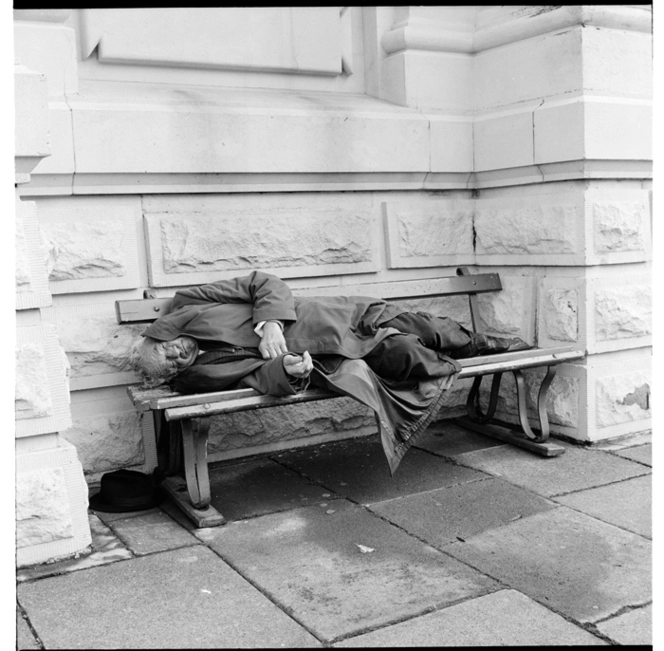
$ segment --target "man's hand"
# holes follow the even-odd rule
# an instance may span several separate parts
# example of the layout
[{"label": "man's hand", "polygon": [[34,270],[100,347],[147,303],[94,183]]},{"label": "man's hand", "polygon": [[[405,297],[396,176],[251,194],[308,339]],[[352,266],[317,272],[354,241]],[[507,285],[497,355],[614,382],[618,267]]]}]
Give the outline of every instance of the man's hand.
[{"label": "man's hand", "polygon": [[261,342],[259,345],[259,350],[264,359],[273,359],[288,351],[285,339],[281,327],[277,322],[271,321],[267,321],[263,326]]},{"label": "man's hand", "polygon": [[313,363],[310,354],[306,351],[300,356],[289,354],[284,356],[283,360],[284,370],[290,375],[299,378],[305,378],[310,374],[313,369]]}]

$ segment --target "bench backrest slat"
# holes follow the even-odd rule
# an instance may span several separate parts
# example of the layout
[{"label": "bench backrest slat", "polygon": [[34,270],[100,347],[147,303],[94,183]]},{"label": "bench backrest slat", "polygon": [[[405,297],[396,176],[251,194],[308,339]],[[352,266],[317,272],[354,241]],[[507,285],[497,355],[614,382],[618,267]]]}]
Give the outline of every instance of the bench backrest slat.
[{"label": "bench backrest slat", "polygon": [[[471,316],[475,327],[479,327],[479,317],[473,306],[474,293],[496,292],[502,289],[499,275],[496,273],[460,275],[410,281],[402,281],[321,287],[293,290],[294,296],[360,296],[381,298],[385,300],[410,299],[423,297],[448,296],[463,294],[470,294],[471,302]],[[116,301],[116,310],[118,323],[132,323],[153,321],[166,312],[171,299],[167,297]]]}]

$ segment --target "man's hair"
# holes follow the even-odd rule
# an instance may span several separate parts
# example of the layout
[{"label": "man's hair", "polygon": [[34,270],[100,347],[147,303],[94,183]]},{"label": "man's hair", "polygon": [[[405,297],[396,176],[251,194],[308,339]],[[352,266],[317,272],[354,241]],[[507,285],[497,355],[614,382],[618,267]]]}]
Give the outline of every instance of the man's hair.
[{"label": "man's hair", "polygon": [[167,359],[164,342],[145,336],[135,343],[130,352],[129,359],[131,367],[141,376],[144,387],[149,388],[168,382],[178,373],[179,369],[174,359]]}]

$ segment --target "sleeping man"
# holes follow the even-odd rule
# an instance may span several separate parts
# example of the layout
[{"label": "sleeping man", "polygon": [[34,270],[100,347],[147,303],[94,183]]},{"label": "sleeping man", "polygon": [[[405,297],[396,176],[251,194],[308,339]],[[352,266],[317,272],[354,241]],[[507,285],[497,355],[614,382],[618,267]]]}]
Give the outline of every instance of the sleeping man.
[{"label": "sleeping man", "polygon": [[247,276],[177,291],[166,313],[149,326],[131,353],[132,365],[149,387],[168,382],[179,393],[197,393],[249,387],[268,395],[289,396],[310,386],[322,387],[358,400],[374,410],[391,471],[394,472],[403,454],[435,415],[444,394],[461,368],[456,359],[530,348],[523,340],[498,338],[470,332],[452,319],[408,310],[393,303],[366,297],[293,297],[287,285],[276,276],[255,270]]}]

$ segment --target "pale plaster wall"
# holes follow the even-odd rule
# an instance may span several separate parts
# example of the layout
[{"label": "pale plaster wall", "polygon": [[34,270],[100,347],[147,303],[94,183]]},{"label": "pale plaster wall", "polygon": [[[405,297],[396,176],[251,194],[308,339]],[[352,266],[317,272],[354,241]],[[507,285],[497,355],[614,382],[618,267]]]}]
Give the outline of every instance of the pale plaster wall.
[{"label": "pale plaster wall", "polygon": [[[586,360],[559,368],[548,407],[554,433],[589,443],[650,428],[651,92],[651,12],[647,6],[565,7],[366,7],[271,10],[270,19],[242,9],[195,9],[181,22],[177,10],[16,12],[16,55],[39,76],[24,83],[25,94],[43,88],[30,102],[34,124],[30,134],[48,141],[49,156],[40,161],[21,192],[33,203],[47,271],[40,287],[19,288],[19,296],[48,294],[39,323],[56,329],[70,364],[71,424],[61,434],[76,447],[88,482],[95,485],[102,473],[121,466],[150,471],[156,463],[152,423],[135,415],[124,388],[136,379],[126,366],[125,352],[142,326],[117,326],[114,301],[140,297],[146,287],[165,297],[180,287],[264,268],[281,276],[297,291],[453,275],[458,264],[502,274],[504,292],[480,298],[486,330],[495,334],[518,335],[540,346],[575,344],[589,352]],[[375,428],[367,411],[346,400],[217,418],[209,447],[214,460],[278,447],[285,437],[303,442],[363,434]],[[468,310],[458,299],[417,302],[414,306],[468,321]],[[459,382],[449,394],[443,417],[461,413],[469,383]],[[516,420],[511,378],[505,378],[499,408],[501,418]],[[225,47],[215,36],[221,20],[232,36]],[[176,24],[183,38],[162,39],[163,28]],[[25,283],[32,267],[17,265],[17,279]]]}]

